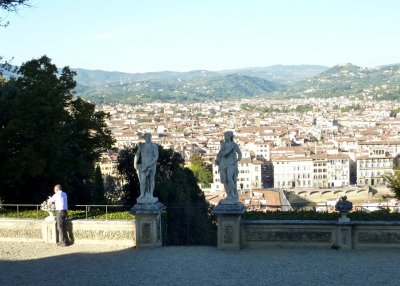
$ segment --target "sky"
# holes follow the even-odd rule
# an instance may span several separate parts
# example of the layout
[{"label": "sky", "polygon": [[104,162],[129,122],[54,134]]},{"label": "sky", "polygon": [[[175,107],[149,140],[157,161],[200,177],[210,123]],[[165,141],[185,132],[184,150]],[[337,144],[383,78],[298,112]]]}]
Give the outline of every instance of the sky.
[{"label": "sky", "polygon": [[351,63],[365,67],[372,67],[389,64],[400,63],[400,16],[400,1],[395,0],[204,0],[30,0],[31,8],[19,8],[18,13],[5,13],[0,10],[0,16],[11,22],[7,28],[0,27],[0,56],[13,59],[12,63],[17,65],[46,54],[59,67],[68,66],[75,68],[97,69],[110,71],[141,72],[161,71],[218,70],[251,67],[261,67],[279,64],[286,65],[309,64],[331,66],[344,63]]}]

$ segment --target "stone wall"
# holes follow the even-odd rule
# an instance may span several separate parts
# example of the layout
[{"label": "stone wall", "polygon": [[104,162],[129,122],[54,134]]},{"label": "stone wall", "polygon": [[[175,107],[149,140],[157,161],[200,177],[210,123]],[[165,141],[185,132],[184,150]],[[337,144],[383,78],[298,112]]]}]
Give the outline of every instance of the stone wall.
[{"label": "stone wall", "polygon": [[43,221],[39,220],[31,219],[0,219],[0,241],[16,241],[33,242],[37,242],[42,241],[42,225]]},{"label": "stone wall", "polygon": [[241,246],[245,248],[249,247],[251,248],[273,246],[303,246],[332,248],[347,249],[345,250],[356,249],[379,248],[381,247],[400,248],[400,222],[361,222],[339,223],[336,221],[287,221],[265,220],[243,220],[241,223]]},{"label": "stone wall", "polygon": [[[74,220],[72,221],[67,221],[67,228],[68,236],[73,243],[78,244],[109,244],[118,245],[135,246],[135,238],[136,232],[134,220],[114,220],[110,221],[102,220]],[[48,220],[26,219],[12,219],[0,218],[0,241],[12,241],[39,242],[56,243],[57,239],[57,233],[55,221]]]}]

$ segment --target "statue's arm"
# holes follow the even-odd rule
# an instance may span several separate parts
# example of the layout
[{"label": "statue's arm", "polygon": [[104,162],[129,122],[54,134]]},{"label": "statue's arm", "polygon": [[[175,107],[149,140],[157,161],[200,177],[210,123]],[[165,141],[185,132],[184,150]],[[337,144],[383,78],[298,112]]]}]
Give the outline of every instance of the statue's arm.
[{"label": "statue's arm", "polygon": [[152,166],[155,165],[158,159],[159,155],[158,148],[157,144],[153,144],[153,158],[150,164],[148,165]]},{"label": "statue's arm", "polygon": [[223,148],[224,149],[220,151],[224,157],[225,156],[226,156],[230,153],[235,149],[235,144],[232,144],[230,147],[226,148],[227,147]]},{"label": "statue's arm", "polygon": [[137,164],[139,160],[141,150],[140,143],[139,143],[137,151],[134,158],[134,167],[137,171],[138,168]]},{"label": "statue's arm", "polygon": [[235,142],[235,150],[237,154],[237,161],[240,161],[242,158],[242,154],[239,148],[239,147]]}]

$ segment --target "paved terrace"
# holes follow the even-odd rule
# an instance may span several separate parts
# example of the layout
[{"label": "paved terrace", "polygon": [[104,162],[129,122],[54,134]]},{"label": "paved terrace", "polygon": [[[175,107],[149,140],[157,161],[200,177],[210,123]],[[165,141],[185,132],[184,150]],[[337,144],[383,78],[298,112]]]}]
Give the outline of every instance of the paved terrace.
[{"label": "paved terrace", "polygon": [[42,243],[22,243],[0,242],[0,285],[49,285],[54,286],[69,285],[199,285],[396,285],[400,285],[400,250],[368,250],[340,251],[329,249],[288,248],[246,249],[234,252],[228,251],[220,251],[212,247],[193,246],[189,247],[166,247],[148,250],[141,250],[111,246],[75,245],[63,248]]}]

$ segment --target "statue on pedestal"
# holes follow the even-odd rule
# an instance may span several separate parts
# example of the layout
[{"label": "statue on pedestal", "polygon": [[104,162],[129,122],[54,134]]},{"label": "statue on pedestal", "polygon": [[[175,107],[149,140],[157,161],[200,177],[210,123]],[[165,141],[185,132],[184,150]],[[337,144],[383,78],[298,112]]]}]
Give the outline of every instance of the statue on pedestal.
[{"label": "statue on pedestal", "polygon": [[220,201],[220,204],[237,204],[238,202],[237,182],[238,170],[238,161],[242,159],[242,154],[240,150],[238,145],[233,141],[233,131],[226,131],[224,134],[224,141],[221,142],[220,150],[218,154],[215,162],[219,167],[220,176],[220,180],[224,187],[226,194],[226,198]]},{"label": "statue on pedestal", "polygon": [[156,163],[158,159],[158,146],[151,141],[151,133],[145,133],[144,135],[145,143],[139,143],[137,152],[136,152],[134,160],[134,167],[138,174],[140,185],[140,195],[136,201],[140,204],[153,204],[157,202],[159,198],[153,197],[153,194],[155,185]]}]

